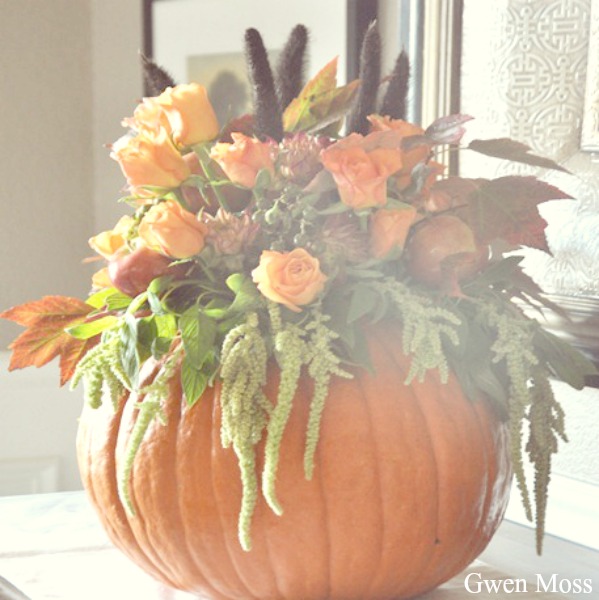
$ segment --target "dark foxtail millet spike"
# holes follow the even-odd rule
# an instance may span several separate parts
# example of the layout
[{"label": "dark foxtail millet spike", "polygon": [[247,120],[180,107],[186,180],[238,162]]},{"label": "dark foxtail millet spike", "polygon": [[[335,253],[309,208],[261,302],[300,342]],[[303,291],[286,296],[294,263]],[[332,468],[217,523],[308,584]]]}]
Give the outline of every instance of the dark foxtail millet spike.
[{"label": "dark foxtail millet spike", "polygon": [[409,85],[410,69],[409,59],[406,53],[402,50],[397,59],[393,70],[390,76],[387,88],[383,99],[379,113],[383,116],[388,116],[394,119],[406,119],[406,102]]},{"label": "dark foxtail millet spike", "polygon": [[176,83],[168,72],[149,58],[142,54],[140,54],[143,72],[143,76],[145,85],[145,93],[149,96],[158,96],[168,87],[174,87]]},{"label": "dark foxtail millet spike", "polygon": [[256,29],[250,28],[245,32],[245,48],[249,77],[252,88],[255,125],[257,135],[262,138],[269,137],[278,142],[283,139],[283,128],[281,112],[275,89],[274,81],[267,54],[262,38]]},{"label": "dark foxtail millet spike", "polygon": [[366,32],[363,40],[360,57],[360,66],[359,73],[360,85],[355,103],[348,119],[348,133],[356,132],[365,135],[369,130],[368,116],[376,111],[376,99],[380,81],[381,59],[381,39],[375,21],[373,21]]},{"label": "dark foxtail millet spike", "polygon": [[299,24],[292,31],[283,50],[277,65],[276,74],[276,87],[278,94],[281,110],[284,110],[294,98],[298,96],[304,84],[304,76],[305,56],[308,39],[308,33],[307,28],[303,25]]}]

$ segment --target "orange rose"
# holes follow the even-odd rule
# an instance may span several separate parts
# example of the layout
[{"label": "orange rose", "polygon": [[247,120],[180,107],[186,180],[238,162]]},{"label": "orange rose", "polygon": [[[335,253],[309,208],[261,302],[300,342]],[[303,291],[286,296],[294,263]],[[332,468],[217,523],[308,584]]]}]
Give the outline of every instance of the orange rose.
[{"label": "orange rose", "polygon": [[246,136],[240,133],[232,133],[231,136],[235,143],[218,143],[212,148],[210,157],[217,162],[232,182],[250,188],[254,186],[258,172],[266,168],[274,176],[273,146],[266,142],[262,142],[257,139]]},{"label": "orange rose", "polygon": [[205,244],[205,237],[207,233],[207,226],[203,223],[192,213],[183,209],[181,205],[174,200],[167,200],[152,207],[144,216],[138,228],[138,234],[143,243],[151,249],[156,250],[169,257],[179,259],[188,258],[202,251]]},{"label": "orange rose", "polygon": [[325,167],[333,176],[342,202],[355,209],[359,209],[385,205],[387,201],[387,178],[402,168],[402,154],[399,148],[400,135],[392,131],[371,133],[365,137],[354,133],[330,146],[321,152],[321,161]]},{"label": "orange rose", "polygon": [[134,193],[144,196],[152,195],[151,191],[144,189],[144,186],[154,186],[162,188],[176,188],[191,175],[188,165],[174,145],[164,128],[161,128],[156,135],[142,134],[132,138],[123,138],[113,145],[111,157],[117,160]]},{"label": "orange rose", "polygon": [[108,260],[112,259],[123,247],[125,243],[125,238],[133,223],[133,219],[129,216],[122,216],[113,229],[102,232],[90,238],[88,242],[92,249]]},{"label": "orange rose", "polygon": [[169,121],[161,105],[157,103],[155,97],[149,97],[142,100],[135,109],[133,117],[123,119],[122,125],[130,128],[139,133],[143,133],[153,135],[157,134],[162,127],[170,134],[171,130]]},{"label": "orange rose", "polygon": [[370,240],[371,254],[376,258],[382,258],[388,254],[393,248],[403,249],[407,235],[411,226],[415,221],[417,214],[416,208],[406,205],[405,208],[387,209],[382,209],[378,210],[372,215],[370,225],[370,232],[371,236]]},{"label": "orange rose", "polygon": [[92,276],[92,288],[96,290],[113,287],[113,284],[109,276],[107,266],[95,272]]},{"label": "orange rose", "polygon": [[297,248],[288,253],[264,250],[262,253],[258,267],[252,271],[252,277],[261,293],[267,298],[273,301],[284,305],[294,312],[301,312],[299,306],[310,304],[322,291],[327,278],[321,271],[319,261],[302,248]]},{"label": "orange rose", "polygon": [[170,124],[174,141],[181,146],[190,146],[214,139],[219,131],[219,125],[213,108],[208,98],[205,87],[195,83],[190,83],[167,88],[155,100],[158,105],[162,107]]},{"label": "orange rose", "polygon": [[[398,188],[402,190],[408,187],[411,182],[411,175],[412,171],[416,165],[425,161],[429,157],[431,145],[423,141],[423,144],[417,143],[410,150],[402,149],[402,168],[396,175]],[[421,127],[399,119],[392,119],[387,116],[371,115],[368,118],[372,126],[372,131],[376,132],[391,131],[396,131],[402,139],[413,136],[420,136],[424,135],[424,131]]]}]

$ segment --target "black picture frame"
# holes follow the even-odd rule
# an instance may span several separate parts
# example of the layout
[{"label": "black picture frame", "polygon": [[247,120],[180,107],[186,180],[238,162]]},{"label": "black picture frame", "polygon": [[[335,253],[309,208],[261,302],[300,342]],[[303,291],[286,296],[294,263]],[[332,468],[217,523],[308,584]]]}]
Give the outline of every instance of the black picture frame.
[{"label": "black picture frame", "polygon": [[[364,35],[369,25],[378,18],[379,10],[379,0],[347,0],[347,38],[346,49],[347,67],[346,72],[347,82],[358,77],[360,49]],[[155,0],[142,0],[141,4],[142,16],[142,53],[149,58],[153,58],[154,50],[154,35],[153,12],[152,8]]]}]

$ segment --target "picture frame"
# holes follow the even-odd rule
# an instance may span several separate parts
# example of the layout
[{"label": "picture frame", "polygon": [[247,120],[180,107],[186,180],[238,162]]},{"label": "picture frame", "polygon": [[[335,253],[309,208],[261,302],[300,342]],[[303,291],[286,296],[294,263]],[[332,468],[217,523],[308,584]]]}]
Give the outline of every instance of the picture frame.
[{"label": "picture frame", "polygon": [[291,30],[296,24],[303,23],[309,31],[308,63],[306,73],[309,78],[332,59],[338,55],[338,82],[342,84],[358,77],[360,48],[366,28],[377,16],[378,0],[330,0],[324,4],[321,0],[263,0],[259,3],[242,0],[234,4],[229,0],[143,0],[143,53],[165,69],[177,83],[194,81],[205,85],[220,122],[225,122],[250,110],[251,98],[243,51],[243,38],[246,28],[253,27],[260,31],[273,66]]},{"label": "picture frame", "polygon": [[591,11],[590,22],[589,43],[587,55],[587,73],[584,104],[584,109],[581,134],[581,150],[587,152],[599,152],[599,0],[591,0]]}]

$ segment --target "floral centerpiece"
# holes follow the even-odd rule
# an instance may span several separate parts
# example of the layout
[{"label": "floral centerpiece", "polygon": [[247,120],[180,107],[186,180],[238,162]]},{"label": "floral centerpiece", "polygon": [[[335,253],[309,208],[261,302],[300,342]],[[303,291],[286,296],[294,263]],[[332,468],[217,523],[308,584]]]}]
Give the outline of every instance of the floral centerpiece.
[{"label": "floral centerpiece", "polygon": [[[384,402],[402,390],[439,388],[446,404],[462,389],[472,405],[483,406],[509,434],[494,433],[495,479],[483,505],[497,505],[490,525],[477,516],[486,536],[479,553],[502,517],[511,469],[500,453],[507,449],[528,515],[535,513],[540,552],[552,454],[565,436],[563,413],[551,390],[550,379],[557,377],[580,389],[591,364],[525,314],[522,306],[548,304],[538,287],[522,272],[518,255],[503,256],[495,250],[527,246],[548,251],[539,203],[570,196],[532,176],[509,176],[491,180],[448,176],[437,157],[441,150],[459,151],[467,115],[455,115],[437,120],[425,129],[404,120],[409,64],[402,52],[392,73],[381,86],[379,36],[373,27],[365,35],[360,80],[337,87],[335,59],[304,86],[302,77],[307,31],[300,25],[293,32],[274,75],[258,32],[247,30],[246,48],[254,98],[254,114],[218,124],[205,88],[196,83],[176,85],[164,70],[146,59],[146,77],[154,95],[144,99],[124,123],[129,132],[111,147],[128,183],[125,200],[133,209],[112,228],[91,238],[90,245],[108,263],[93,276],[92,291],[86,300],[53,295],[6,311],[1,315],[29,328],[14,342],[11,368],[42,365],[60,356],[61,383],[84,381],[87,405],[131,413],[125,442],[113,442],[115,496],[85,478],[101,459],[97,434],[85,434],[81,472],[102,512],[121,511],[114,522],[105,516],[111,534],[134,558],[141,543],[119,532],[126,520],[151,518],[137,513],[143,494],[130,489],[144,478],[148,495],[169,463],[149,458],[150,437],[174,425],[166,403],[175,393],[178,413],[193,414],[208,403],[218,412],[218,449],[235,456],[242,490],[237,507],[238,546],[252,556],[254,518],[265,502],[275,519],[289,510],[282,499],[281,465],[293,411],[305,411],[302,468],[307,482],[320,470],[321,432],[335,386],[345,385],[340,406],[350,402],[352,380],[364,387],[361,374],[390,380],[376,392]],[[466,150],[551,169],[564,169],[516,141],[473,140]],[[187,589],[200,589],[152,559],[139,561],[165,581]],[[425,591],[465,566],[458,562],[401,595]],[[524,454],[534,463],[534,512],[524,472]],[[384,355],[408,357],[383,368]],[[247,597],[223,592],[215,583],[213,597]],[[391,589],[372,597],[400,597],[398,589]],[[479,457],[464,453],[461,467]],[[459,435],[469,436],[466,425],[457,423]],[[387,438],[407,435],[407,430],[387,433]],[[357,466],[355,478],[371,476]],[[301,598],[330,596],[302,592]],[[347,445],[363,444],[347,436]]]}]

